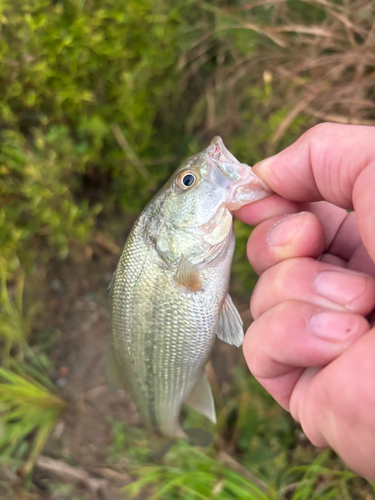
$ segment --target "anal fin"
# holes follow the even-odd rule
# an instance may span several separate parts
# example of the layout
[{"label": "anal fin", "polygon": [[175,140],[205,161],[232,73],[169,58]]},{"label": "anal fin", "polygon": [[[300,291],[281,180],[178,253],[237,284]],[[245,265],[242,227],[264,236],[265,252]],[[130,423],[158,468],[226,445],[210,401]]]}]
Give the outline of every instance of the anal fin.
[{"label": "anal fin", "polygon": [[186,398],[185,403],[186,404],[206,417],[214,423],[216,423],[216,417],[213,397],[210,385],[207,378],[206,374],[203,372],[201,376],[196,383],[188,397]]},{"label": "anal fin", "polygon": [[229,344],[234,345],[238,347],[242,345],[244,336],[243,327],[243,323],[239,313],[232,300],[228,293],[221,310],[217,327],[217,336],[223,341]]}]

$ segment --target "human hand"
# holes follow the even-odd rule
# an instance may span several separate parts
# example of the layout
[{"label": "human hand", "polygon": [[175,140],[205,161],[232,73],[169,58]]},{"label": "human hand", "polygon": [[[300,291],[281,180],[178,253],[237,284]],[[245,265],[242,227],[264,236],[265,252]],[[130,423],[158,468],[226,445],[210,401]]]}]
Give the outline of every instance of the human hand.
[{"label": "human hand", "polygon": [[254,320],[245,337],[243,349],[250,370],[267,391],[299,422],[308,438],[317,446],[331,446],[353,470],[375,481],[375,332],[366,318],[375,307],[375,127],[341,125],[326,123],[314,127],[284,151],[254,166],[254,172],[272,188],[276,195],[241,208],[236,214],[242,221],[256,226],[249,238],[247,252],[250,262],[260,277],[252,296],[250,306]]}]

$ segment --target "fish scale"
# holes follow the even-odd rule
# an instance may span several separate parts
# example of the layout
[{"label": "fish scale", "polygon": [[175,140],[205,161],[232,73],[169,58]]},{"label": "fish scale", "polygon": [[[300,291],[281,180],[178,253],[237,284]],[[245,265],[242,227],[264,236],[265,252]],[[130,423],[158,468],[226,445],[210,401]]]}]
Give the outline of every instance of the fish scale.
[{"label": "fish scale", "polygon": [[[108,361],[107,376],[110,383],[128,392],[133,398],[146,424],[156,433],[170,437],[184,437],[179,420],[181,405],[186,402],[215,422],[215,416],[212,395],[204,371],[216,335],[235,345],[240,345],[243,337],[242,322],[228,294],[230,270],[234,248],[234,235],[230,210],[242,205],[246,197],[245,179],[251,185],[248,191],[252,201],[270,194],[247,166],[241,164],[227,151],[219,137],[205,151],[187,160],[144,210],[129,235],[111,284],[111,347]],[[184,175],[189,175],[189,186],[183,185]],[[225,325],[226,332],[222,331],[220,325]]]}]

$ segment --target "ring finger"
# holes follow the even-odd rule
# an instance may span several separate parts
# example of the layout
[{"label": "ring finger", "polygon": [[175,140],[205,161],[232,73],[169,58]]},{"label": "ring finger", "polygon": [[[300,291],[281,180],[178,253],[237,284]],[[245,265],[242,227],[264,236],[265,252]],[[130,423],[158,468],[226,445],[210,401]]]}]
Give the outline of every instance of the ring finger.
[{"label": "ring finger", "polygon": [[353,271],[327,263],[320,262],[310,258],[296,258],[283,261],[264,272],[259,279],[251,297],[250,307],[253,318],[256,319],[268,310],[285,301],[292,300],[299,300],[323,307],[365,315],[369,314],[375,306],[375,279],[371,276]]}]

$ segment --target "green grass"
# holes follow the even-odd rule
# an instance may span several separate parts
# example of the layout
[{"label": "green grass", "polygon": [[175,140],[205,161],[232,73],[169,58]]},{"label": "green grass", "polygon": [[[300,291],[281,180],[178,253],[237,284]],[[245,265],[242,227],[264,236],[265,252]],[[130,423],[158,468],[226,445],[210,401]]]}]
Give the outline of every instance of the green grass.
[{"label": "green grass", "polygon": [[23,304],[23,294],[24,282],[23,275],[18,279],[14,288],[14,299],[12,298],[6,283],[6,274],[3,269],[0,285],[0,340],[2,365],[0,371],[0,460],[5,463],[13,457],[19,458],[23,463],[21,471],[21,476],[27,476],[31,470],[36,459],[41,452],[50,433],[66,405],[54,392],[54,386],[44,372],[43,365],[27,343],[35,307],[24,311]]},{"label": "green grass", "polygon": [[217,453],[214,448],[207,450],[201,450],[181,441],[174,446],[163,459],[163,464],[145,464],[133,469],[133,474],[137,479],[123,490],[126,498],[137,499],[141,493],[147,493],[148,500],[164,499],[169,500],[199,500],[203,499],[234,500],[338,500],[370,499],[375,491],[373,487],[350,471],[337,469],[330,467],[330,452],[322,452],[310,465],[287,468],[276,483],[269,483],[249,472],[249,465],[245,466],[232,458],[227,466],[223,453]]},{"label": "green grass", "polygon": [[4,268],[0,268],[0,338],[3,344],[0,356],[4,365],[8,363],[12,349],[19,354],[23,354],[30,333],[31,325],[31,321],[37,307],[37,304],[24,313],[23,306],[24,273],[18,273],[14,289],[14,299],[12,299],[9,293],[6,281],[6,273]]},{"label": "green grass", "polygon": [[129,496],[136,499],[138,494],[146,489],[150,490],[149,500],[164,499],[173,499],[199,500],[214,497],[221,500],[240,499],[268,500],[265,493],[242,475],[230,469],[210,454],[183,442],[179,442],[170,450],[165,458],[166,465],[145,465],[135,470],[135,474],[140,478],[136,481],[123,489]]},{"label": "green grass", "polygon": [[[15,454],[22,455],[26,459],[21,471],[22,476],[26,476],[31,470],[35,461],[41,452],[50,433],[54,427],[65,406],[64,402],[57,396],[49,391],[41,384],[27,374],[28,367],[16,366],[22,375],[8,369],[0,368],[0,441],[1,461],[7,461]],[[27,443],[27,447],[23,446]]]}]

